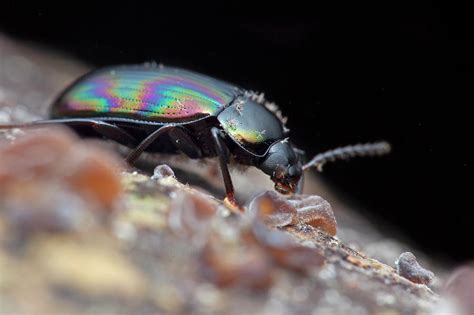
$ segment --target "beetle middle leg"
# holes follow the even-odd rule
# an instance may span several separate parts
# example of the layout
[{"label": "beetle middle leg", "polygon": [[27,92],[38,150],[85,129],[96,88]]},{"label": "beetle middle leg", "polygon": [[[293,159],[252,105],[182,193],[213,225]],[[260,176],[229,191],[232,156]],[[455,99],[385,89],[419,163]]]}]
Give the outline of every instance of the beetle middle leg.
[{"label": "beetle middle leg", "polygon": [[135,164],[134,163],[145,150],[160,136],[165,133],[169,132],[171,129],[176,128],[175,125],[164,125],[166,126],[161,126],[161,127],[154,131],[149,135],[134,148],[128,155],[125,160],[131,165]]},{"label": "beetle middle leg", "polygon": [[191,158],[199,158],[202,156],[202,152],[200,148],[194,141],[192,138],[182,127],[174,125],[167,125],[161,127],[153,132],[148,136],[134,149],[130,152],[126,159],[126,162],[132,165],[145,150],[160,136],[165,133],[167,133],[176,148]]}]

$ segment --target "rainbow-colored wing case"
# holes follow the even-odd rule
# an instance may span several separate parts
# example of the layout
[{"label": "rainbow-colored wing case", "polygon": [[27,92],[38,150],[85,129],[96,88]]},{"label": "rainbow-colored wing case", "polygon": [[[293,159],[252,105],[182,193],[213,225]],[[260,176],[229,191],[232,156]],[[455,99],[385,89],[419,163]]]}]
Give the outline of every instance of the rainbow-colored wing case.
[{"label": "rainbow-colored wing case", "polygon": [[232,102],[241,92],[237,87],[219,80],[203,75],[181,69],[168,67],[155,67],[157,68],[125,66],[100,70],[87,75],[75,83],[63,93],[53,106],[51,116],[55,118],[103,117],[136,119],[160,123],[175,122],[188,122],[212,115],[216,115]]}]

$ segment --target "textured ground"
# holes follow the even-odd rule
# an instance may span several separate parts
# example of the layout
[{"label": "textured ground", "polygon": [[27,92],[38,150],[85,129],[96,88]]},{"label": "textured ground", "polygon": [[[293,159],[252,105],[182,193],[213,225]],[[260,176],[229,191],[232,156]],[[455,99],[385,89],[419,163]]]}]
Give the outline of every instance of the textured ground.
[{"label": "textured ground", "polygon": [[[255,200],[246,214],[234,214],[209,192],[219,195],[221,184],[215,166],[178,159],[159,158],[160,162],[145,161],[143,165],[170,164],[178,177],[138,173],[125,167],[115,152],[121,150],[102,143],[81,141],[64,129],[24,131],[16,130],[1,133],[0,162],[0,314],[280,314],[440,314],[451,309],[451,304],[441,303],[438,295],[443,271],[419,253],[423,265],[434,269],[437,277],[431,287],[409,281],[396,273],[394,261],[408,246],[380,234],[371,224],[335,197],[315,178],[309,179],[306,193],[312,195],[316,192],[330,202],[331,206],[319,197],[301,197],[290,202],[266,195]],[[24,43],[19,44],[0,35],[0,122],[27,121],[47,115],[48,105],[57,93],[87,68],[81,64]],[[271,183],[257,171],[232,172],[239,196],[246,204],[260,193],[271,189]],[[457,278],[472,279],[472,270],[468,266],[449,283],[452,292],[465,292],[472,282],[460,284]],[[336,233],[331,205],[338,223]]]}]

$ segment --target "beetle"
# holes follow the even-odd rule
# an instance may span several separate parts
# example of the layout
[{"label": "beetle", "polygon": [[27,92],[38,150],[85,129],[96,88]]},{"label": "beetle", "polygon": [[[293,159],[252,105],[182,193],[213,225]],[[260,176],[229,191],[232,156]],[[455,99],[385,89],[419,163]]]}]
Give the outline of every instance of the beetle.
[{"label": "beetle", "polygon": [[307,163],[303,165],[303,152],[295,147],[289,140],[289,131],[285,126],[285,121],[278,110],[265,101],[262,96],[229,83],[192,71],[159,65],[132,65],[108,67],[96,70],[81,77],[62,92],[52,105],[49,119],[20,125],[0,126],[2,128],[23,127],[54,124],[67,125],[83,136],[101,136],[132,148],[125,160],[132,165],[144,151],[173,154],[182,153],[193,159],[212,157],[218,158],[226,193],[225,201],[236,206],[234,190],[228,167],[231,159],[240,164],[258,167],[273,180],[275,189],[284,195],[302,191],[304,170],[313,167],[321,168],[326,162],[356,156],[380,155],[389,152],[390,146],[385,142],[380,142],[343,147],[317,155]]}]

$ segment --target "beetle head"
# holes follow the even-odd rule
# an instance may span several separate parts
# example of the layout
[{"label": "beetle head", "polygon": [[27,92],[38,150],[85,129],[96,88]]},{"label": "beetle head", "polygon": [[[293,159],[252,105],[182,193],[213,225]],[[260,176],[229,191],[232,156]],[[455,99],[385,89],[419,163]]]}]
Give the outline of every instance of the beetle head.
[{"label": "beetle head", "polygon": [[259,165],[260,169],[271,177],[275,184],[275,190],[283,194],[289,194],[295,192],[299,181],[303,173],[302,165],[300,160],[293,147],[285,140],[274,143],[271,147]]}]

